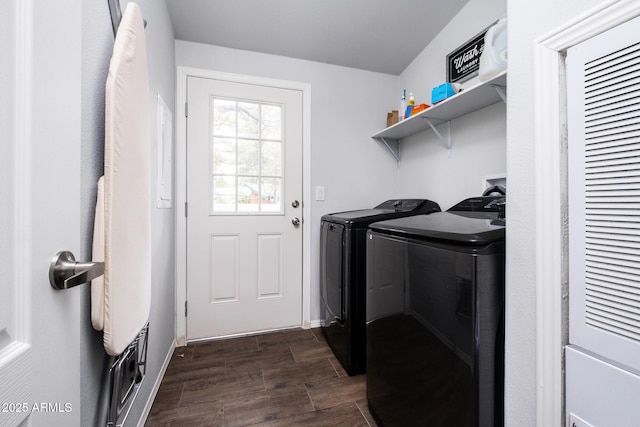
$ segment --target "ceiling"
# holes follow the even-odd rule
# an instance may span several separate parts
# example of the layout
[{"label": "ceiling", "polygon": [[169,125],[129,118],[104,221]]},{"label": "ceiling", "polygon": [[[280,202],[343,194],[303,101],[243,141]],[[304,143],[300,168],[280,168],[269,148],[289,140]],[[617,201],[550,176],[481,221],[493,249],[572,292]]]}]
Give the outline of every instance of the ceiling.
[{"label": "ceiling", "polygon": [[320,62],[397,75],[401,73],[469,0],[228,0],[167,0],[176,39]]}]

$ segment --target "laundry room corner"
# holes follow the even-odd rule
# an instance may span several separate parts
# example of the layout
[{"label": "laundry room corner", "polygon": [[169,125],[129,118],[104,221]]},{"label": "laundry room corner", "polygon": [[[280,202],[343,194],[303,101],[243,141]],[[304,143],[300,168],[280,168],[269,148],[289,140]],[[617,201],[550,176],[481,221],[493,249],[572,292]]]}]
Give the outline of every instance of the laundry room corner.
[{"label": "laundry room corner", "polygon": [[[499,102],[472,113],[437,126],[442,138],[430,128],[402,140],[400,150],[399,197],[426,197],[438,202],[444,211],[462,199],[480,194],[484,190],[483,177],[489,175],[506,175],[506,103]],[[405,90],[414,94],[416,104],[430,102],[432,88],[447,80],[445,58],[458,47],[484,30],[506,14],[506,0],[470,0],[400,75],[398,81],[398,96]],[[462,82],[462,93],[480,83],[478,76]],[[448,137],[451,145],[448,149],[444,140]]]}]

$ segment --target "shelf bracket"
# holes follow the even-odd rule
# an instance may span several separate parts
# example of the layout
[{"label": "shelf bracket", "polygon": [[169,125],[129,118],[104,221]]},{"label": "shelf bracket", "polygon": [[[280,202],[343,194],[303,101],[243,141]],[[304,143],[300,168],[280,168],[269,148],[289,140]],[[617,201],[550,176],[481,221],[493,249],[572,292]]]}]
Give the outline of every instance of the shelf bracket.
[{"label": "shelf bracket", "polygon": [[447,149],[450,150],[452,145],[451,142],[451,121],[447,121],[447,138],[443,137],[441,133],[440,133],[432,122],[428,117],[422,117],[427,123],[433,131],[444,144]]},{"label": "shelf bracket", "polygon": [[494,85],[491,85],[496,91],[504,103],[507,104],[506,86],[498,85]]},{"label": "shelf bracket", "polygon": [[398,140],[394,139],[387,139],[383,137],[378,137],[379,140],[382,141],[389,151],[398,162],[400,160],[399,155],[399,144]]}]

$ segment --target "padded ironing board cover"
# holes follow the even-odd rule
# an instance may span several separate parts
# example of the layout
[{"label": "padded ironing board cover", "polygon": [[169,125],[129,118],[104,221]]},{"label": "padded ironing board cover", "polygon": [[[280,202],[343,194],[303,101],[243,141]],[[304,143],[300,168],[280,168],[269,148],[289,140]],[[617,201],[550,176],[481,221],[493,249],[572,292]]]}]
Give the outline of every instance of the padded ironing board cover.
[{"label": "padded ironing board cover", "polygon": [[[105,237],[104,228],[104,176],[99,178],[97,189],[97,199],[95,211],[92,251],[92,261],[97,262],[104,262],[104,241]],[[104,274],[91,281],[91,319],[94,329],[102,331],[104,323]]]},{"label": "padded ironing board cover", "polygon": [[[104,223],[104,292],[103,341],[106,352],[113,356],[121,354],[136,338],[148,320],[150,309],[151,287],[150,238],[150,128],[148,74],[144,24],[139,6],[134,3],[128,3],[117,31],[106,86],[105,127]],[[100,308],[95,306],[97,318]],[[96,306],[100,304],[97,297]]]}]

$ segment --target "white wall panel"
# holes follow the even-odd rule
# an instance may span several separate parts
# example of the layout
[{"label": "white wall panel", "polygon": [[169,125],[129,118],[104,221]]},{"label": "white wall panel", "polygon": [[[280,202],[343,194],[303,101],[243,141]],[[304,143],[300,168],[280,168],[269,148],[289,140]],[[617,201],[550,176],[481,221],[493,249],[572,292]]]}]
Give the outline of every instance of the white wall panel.
[{"label": "white wall panel", "polygon": [[257,249],[258,253],[257,280],[257,294],[258,298],[271,298],[281,296],[283,287],[283,236],[279,234],[258,234],[258,242]]},{"label": "white wall panel", "polygon": [[238,235],[214,235],[210,237],[210,264],[211,268],[210,275],[210,303],[234,301],[239,299],[238,291],[239,287],[238,276],[240,266],[239,251],[239,245],[240,243]]},{"label": "white wall panel", "polygon": [[640,394],[640,378],[638,374],[606,362],[586,352],[579,347],[569,346],[566,351],[567,367],[566,372],[567,404],[567,426],[573,426],[569,422],[577,416],[583,423],[578,422],[575,427],[604,426],[629,427],[636,427],[640,418],[640,407],[637,403],[637,398]]}]

